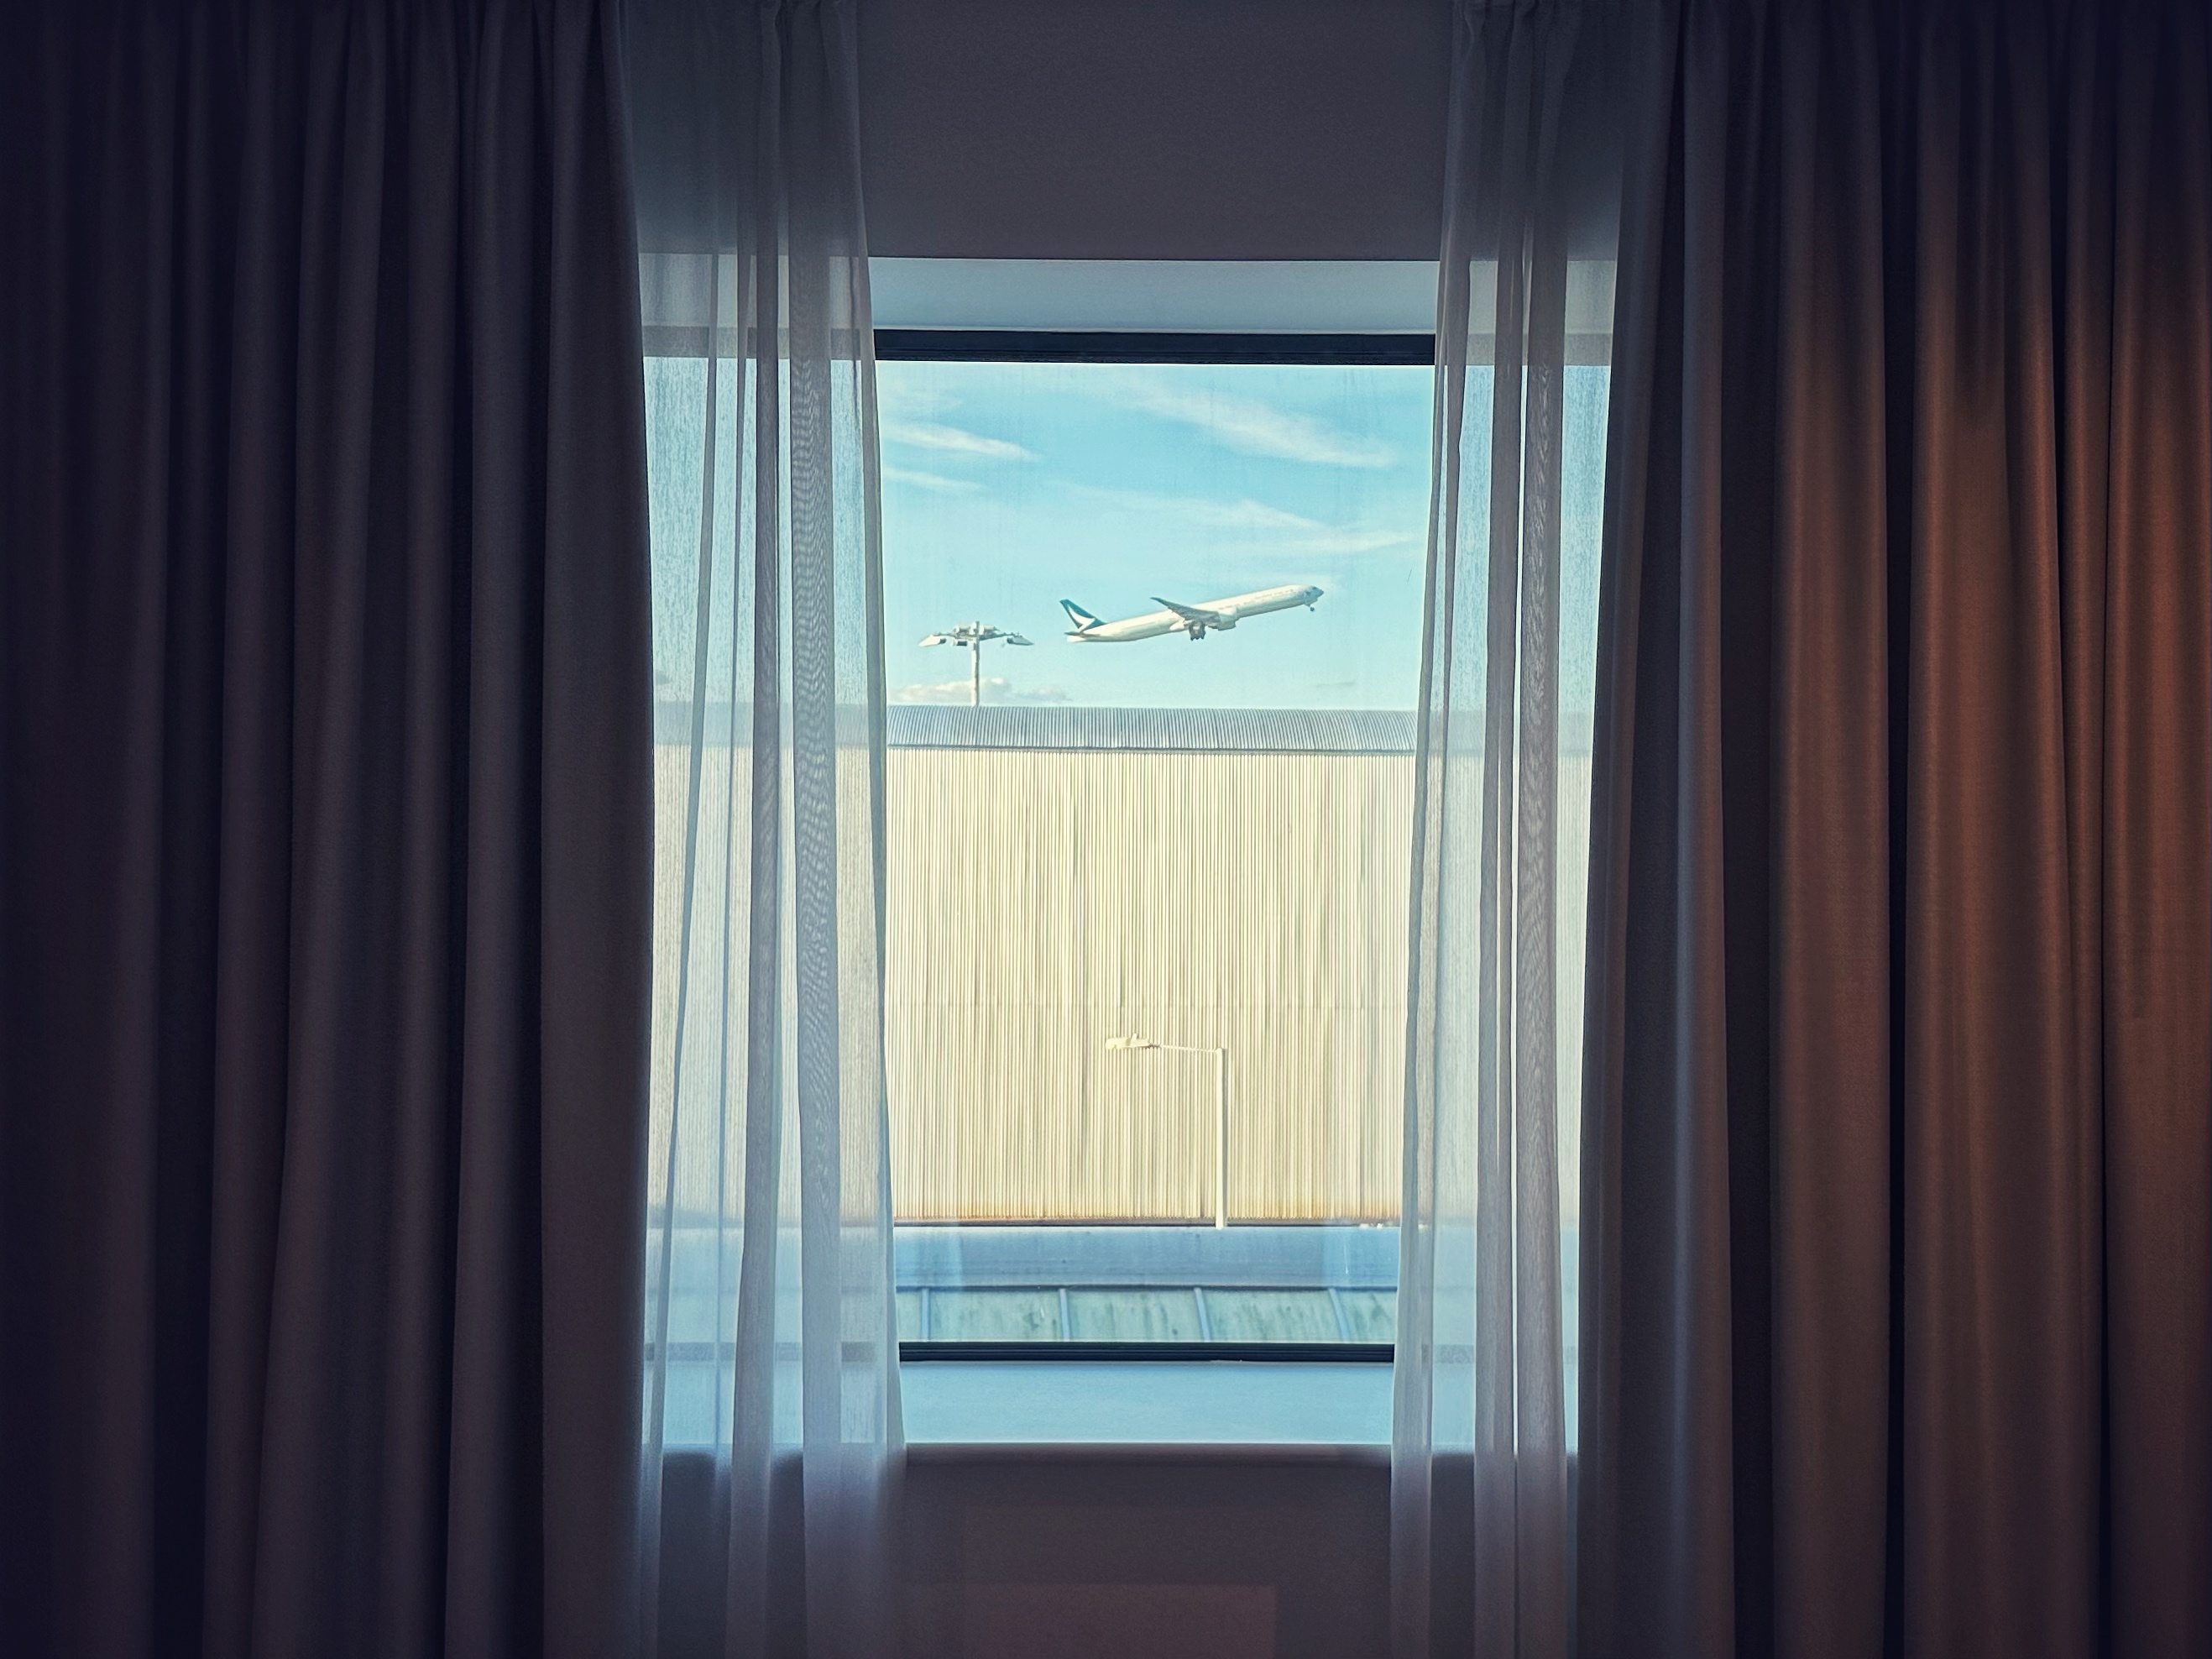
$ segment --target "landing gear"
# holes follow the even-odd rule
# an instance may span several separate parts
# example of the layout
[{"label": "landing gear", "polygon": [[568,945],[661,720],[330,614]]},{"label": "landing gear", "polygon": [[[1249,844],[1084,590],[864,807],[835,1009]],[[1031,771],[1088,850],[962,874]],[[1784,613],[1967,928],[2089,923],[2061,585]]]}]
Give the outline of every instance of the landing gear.
[{"label": "landing gear", "polygon": [[1206,637],[1206,630],[1203,626],[1193,624],[1187,630],[1189,640],[1194,643],[1200,641]]}]

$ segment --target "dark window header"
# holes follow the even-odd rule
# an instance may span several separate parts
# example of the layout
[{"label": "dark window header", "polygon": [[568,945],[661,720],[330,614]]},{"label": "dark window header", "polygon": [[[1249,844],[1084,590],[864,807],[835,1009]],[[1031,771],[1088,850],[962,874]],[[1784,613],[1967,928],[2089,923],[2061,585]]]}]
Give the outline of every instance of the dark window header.
[{"label": "dark window header", "polygon": [[910,329],[877,329],[874,333],[876,358],[889,362],[975,362],[1214,364],[1433,365],[1435,340],[1430,334],[1075,331]]}]

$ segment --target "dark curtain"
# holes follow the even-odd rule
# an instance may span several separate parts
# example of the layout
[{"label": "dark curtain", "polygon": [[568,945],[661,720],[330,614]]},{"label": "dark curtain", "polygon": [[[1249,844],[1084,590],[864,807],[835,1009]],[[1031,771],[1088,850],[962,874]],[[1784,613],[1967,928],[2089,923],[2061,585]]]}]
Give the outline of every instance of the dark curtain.
[{"label": "dark curtain", "polygon": [[2203,5],[1932,0],[1897,5],[1685,0],[1662,9],[1624,211],[1596,754],[1582,1342],[1580,1641],[1589,1655],[2202,1656],[2212,1650],[2212,143]]},{"label": "dark curtain", "polygon": [[606,1654],[624,1644],[632,1612],[650,865],[647,576],[635,259],[611,0],[267,3],[11,8],[0,28],[0,1646],[11,1655]]}]

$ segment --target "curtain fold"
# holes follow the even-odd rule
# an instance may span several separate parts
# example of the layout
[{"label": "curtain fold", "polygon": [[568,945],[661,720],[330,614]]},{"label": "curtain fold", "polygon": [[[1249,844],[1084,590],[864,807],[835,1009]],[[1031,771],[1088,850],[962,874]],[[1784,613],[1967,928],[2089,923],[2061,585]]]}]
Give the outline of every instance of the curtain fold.
[{"label": "curtain fold", "polygon": [[0,445],[0,1630],[15,1654],[605,1654],[626,1641],[630,1617],[649,909],[646,536],[633,228],[612,9],[587,0],[302,6],[240,3],[17,8],[4,23],[6,443]]},{"label": "curtain fold", "polygon": [[1624,210],[1596,756],[1583,1240],[1579,1639],[1589,1655],[2203,1655],[2212,1644],[2212,95],[2203,9],[2158,3],[1680,4],[1662,9]]},{"label": "curtain fold", "polygon": [[[642,1555],[648,1652],[878,1654],[896,1639],[892,1517],[901,1461],[882,1024],[884,696],[873,362],[859,168],[854,17],[843,0],[649,0],[634,18],[642,307],[647,365],[656,662],[653,1049],[647,1212]],[[664,1486],[679,1458],[712,1463],[711,1568],[696,1571],[696,1540],[670,1535],[696,1513]]]},{"label": "curtain fold", "polygon": [[1462,1],[1455,13],[1453,85],[1437,321],[1434,472],[1417,755],[1401,1265],[1393,1438],[1394,1644],[1400,1654],[1565,1655],[1570,1640],[1571,1572],[1563,1242],[1571,1244],[1581,987],[1580,916],[1586,857],[1588,744],[1615,173],[1603,94],[1622,19],[1598,0]]}]

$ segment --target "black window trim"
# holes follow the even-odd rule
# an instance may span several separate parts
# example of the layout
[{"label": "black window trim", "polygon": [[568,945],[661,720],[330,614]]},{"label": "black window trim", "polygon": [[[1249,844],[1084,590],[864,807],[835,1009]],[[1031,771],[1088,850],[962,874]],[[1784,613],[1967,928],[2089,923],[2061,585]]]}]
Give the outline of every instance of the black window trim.
[{"label": "black window trim", "polygon": [[1428,333],[1354,333],[1164,332],[877,328],[874,331],[875,355],[878,362],[970,362],[1127,364],[1310,364],[1329,366],[1434,366],[1434,337]]},{"label": "black window trim", "polygon": [[[1436,341],[1431,333],[1068,331],[876,328],[873,331],[874,356],[878,362],[1365,366],[1434,366]],[[1103,1362],[1395,1364],[1394,1342],[1111,1341],[973,1341],[902,1340],[897,1344],[900,1363]]]},{"label": "black window trim", "polygon": [[1391,1364],[1395,1346],[1390,1343],[1330,1342],[1016,1341],[900,1340],[901,1363],[944,1361],[1078,1361],[1276,1362],[1341,1364]]}]

